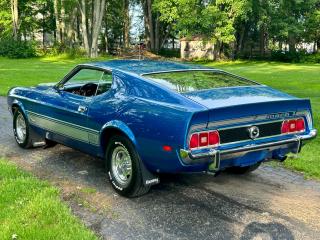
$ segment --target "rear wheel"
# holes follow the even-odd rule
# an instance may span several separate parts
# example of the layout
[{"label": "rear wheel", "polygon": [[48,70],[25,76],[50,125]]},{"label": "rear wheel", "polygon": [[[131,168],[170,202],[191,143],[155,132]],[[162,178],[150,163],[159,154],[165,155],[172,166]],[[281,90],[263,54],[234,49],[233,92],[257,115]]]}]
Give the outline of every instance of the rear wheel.
[{"label": "rear wheel", "polygon": [[29,124],[26,117],[22,111],[18,108],[14,113],[13,120],[13,130],[16,141],[20,147],[24,148],[28,148],[32,147],[32,140],[30,134]]},{"label": "rear wheel", "polygon": [[242,167],[232,167],[227,169],[227,171],[232,173],[235,174],[246,174],[254,171],[259,168],[259,167],[261,164],[261,162],[259,162],[255,164],[250,166]]},{"label": "rear wheel", "polygon": [[144,185],[143,182],[141,167],[141,161],[133,145],[130,140],[123,136],[117,135],[110,138],[106,153],[106,162],[109,179],[113,187],[120,195],[128,197],[133,197],[140,196],[148,192],[150,188]]}]

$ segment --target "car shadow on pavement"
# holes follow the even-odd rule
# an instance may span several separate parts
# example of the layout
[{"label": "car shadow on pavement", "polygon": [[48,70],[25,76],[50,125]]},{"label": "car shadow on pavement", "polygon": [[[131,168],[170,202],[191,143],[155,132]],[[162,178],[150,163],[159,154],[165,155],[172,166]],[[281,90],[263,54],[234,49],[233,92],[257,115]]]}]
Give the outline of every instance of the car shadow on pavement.
[{"label": "car shadow on pavement", "polygon": [[246,227],[242,233],[240,240],[247,240],[262,239],[283,240],[294,240],[294,237],[289,229],[282,224],[278,223],[263,223],[253,222],[246,226]]}]

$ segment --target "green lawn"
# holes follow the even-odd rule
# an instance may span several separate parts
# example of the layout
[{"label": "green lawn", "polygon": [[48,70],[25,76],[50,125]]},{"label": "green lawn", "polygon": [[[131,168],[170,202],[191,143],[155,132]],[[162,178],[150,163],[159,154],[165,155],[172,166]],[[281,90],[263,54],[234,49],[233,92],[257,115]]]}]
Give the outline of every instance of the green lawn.
[{"label": "green lawn", "polygon": [[[80,63],[88,62],[89,60],[84,58],[76,59],[70,59],[62,57],[47,57],[43,58],[21,59],[9,59],[0,57],[0,95],[6,95],[9,89],[13,86],[31,86],[40,83],[56,82],[58,81],[75,66]],[[101,58],[94,61],[103,60],[107,60],[107,58]]]},{"label": "green lawn", "polygon": [[[311,99],[314,113],[315,126],[320,129],[320,64],[294,64],[266,62],[239,62],[227,62],[201,63],[205,65],[223,69],[240,75],[284,91],[288,93],[299,97]],[[79,63],[89,61],[86,59],[81,59],[73,60],[54,57],[56,58],[45,58],[25,59],[17,60],[0,58],[0,95],[5,95],[10,87],[15,86],[29,86],[44,82],[55,82],[62,78],[69,70]],[[315,177],[320,179],[320,137],[304,148],[298,159],[290,159],[285,162],[285,166],[297,170],[305,172],[307,177]]]},{"label": "green lawn", "polygon": [[27,173],[19,169],[14,165],[3,159],[0,159],[0,239],[35,239],[39,240],[60,239],[60,240],[67,239],[97,239],[93,232],[87,229],[76,217],[72,215],[71,211],[66,205],[61,202],[59,192],[57,188],[50,186],[47,182],[39,180]]}]

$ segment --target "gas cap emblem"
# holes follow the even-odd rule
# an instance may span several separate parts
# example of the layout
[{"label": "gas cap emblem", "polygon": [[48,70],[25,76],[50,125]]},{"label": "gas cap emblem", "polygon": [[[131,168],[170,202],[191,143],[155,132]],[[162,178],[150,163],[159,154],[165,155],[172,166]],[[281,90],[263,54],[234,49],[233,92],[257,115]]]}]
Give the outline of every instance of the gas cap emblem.
[{"label": "gas cap emblem", "polygon": [[256,126],[252,126],[247,129],[248,131],[249,136],[251,139],[255,139],[259,137],[260,133],[260,131],[258,127]]}]

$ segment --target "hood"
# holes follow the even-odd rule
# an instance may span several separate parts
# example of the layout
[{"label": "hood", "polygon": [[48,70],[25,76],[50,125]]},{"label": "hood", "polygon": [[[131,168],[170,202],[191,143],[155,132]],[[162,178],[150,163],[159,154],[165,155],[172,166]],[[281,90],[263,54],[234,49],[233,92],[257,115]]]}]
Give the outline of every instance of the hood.
[{"label": "hood", "polygon": [[50,88],[51,88],[57,84],[58,83],[41,83],[36,86],[34,87],[37,89],[42,90],[46,90]]}]

